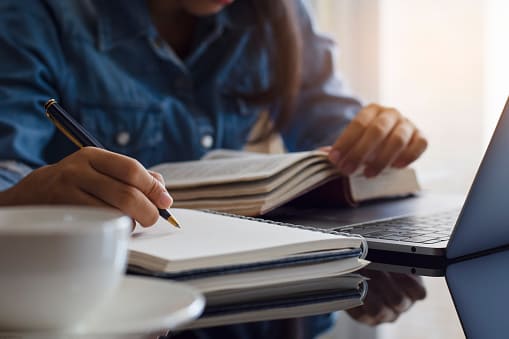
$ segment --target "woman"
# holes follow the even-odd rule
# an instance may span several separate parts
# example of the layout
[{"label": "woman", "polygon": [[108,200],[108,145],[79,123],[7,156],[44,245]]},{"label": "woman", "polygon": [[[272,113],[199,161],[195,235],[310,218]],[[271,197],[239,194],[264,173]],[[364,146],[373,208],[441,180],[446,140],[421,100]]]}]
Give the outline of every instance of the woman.
[{"label": "woman", "polygon": [[[268,112],[273,122],[258,139],[263,139],[274,131],[280,132],[289,151],[307,150],[331,144],[329,160],[347,175],[364,165],[365,176],[374,176],[387,166],[404,167],[419,157],[426,147],[426,140],[415,126],[395,110],[374,104],[364,107],[355,99],[346,95],[339,79],[334,76],[331,41],[316,34],[306,10],[298,0],[136,0],[128,2],[117,0],[47,0],[34,2],[29,0],[5,0],[0,3],[0,115],[0,187],[5,190],[0,197],[2,204],[45,203],[104,205],[116,207],[148,227],[158,219],[157,207],[168,208],[172,201],[158,175],[149,172],[144,168],[163,162],[197,159],[213,148],[242,148],[250,141],[247,136],[262,112]],[[78,151],[44,116],[41,109],[48,98],[55,98],[112,152],[91,148]]]}]

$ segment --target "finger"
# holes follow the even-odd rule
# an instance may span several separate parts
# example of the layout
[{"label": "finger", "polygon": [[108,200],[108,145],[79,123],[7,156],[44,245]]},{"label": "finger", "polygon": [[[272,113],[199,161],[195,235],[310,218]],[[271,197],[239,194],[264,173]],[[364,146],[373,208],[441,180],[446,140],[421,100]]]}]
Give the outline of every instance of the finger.
[{"label": "finger", "polygon": [[392,322],[396,320],[399,316],[399,313],[387,307],[383,307],[385,308],[380,312],[377,315],[373,320],[374,320],[374,325],[378,325],[384,323]]},{"label": "finger", "polygon": [[158,205],[159,207],[164,208],[169,208],[173,203],[173,198],[169,194],[166,188],[166,186],[164,178],[160,173],[154,171],[148,170],[148,173],[156,179],[162,186],[163,191],[164,199],[167,199],[169,196],[169,201],[165,201],[164,203],[169,205],[166,207],[161,207],[161,205]]},{"label": "finger", "polygon": [[426,296],[426,290],[421,278],[417,276],[397,273],[392,273],[392,278],[398,281],[398,283],[401,288],[402,292],[406,294],[410,300],[415,301],[424,299]]},{"label": "finger", "polygon": [[139,222],[144,227],[150,226],[157,222],[159,215],[158,209],[148,198],[148,197],[139,190],[122,182],[98,172],[94,172],[92,169],[83,175],[80,179],[79,185],[80,189],[114,207],[120,210]]},{"label": "finger", "polygon": [[381,107],[375,104],[371,104],[362,109],[350,123],[336,141],[332,147],[332,150],[329,154],[329,160],[336,165],[340,162],[343,157],[353,146],[357,142],[371,122],[378,114],[381,109]]},{"label": "finger", "polygon": [[158,207],[162,209],[169,208],[173,202],[171,197],[164,186],[157,180],[135,159],[119,154],[100,149],[87,147],[82,150],[89,153],[87,155],[91,166],[97,171],[107,176],[112,177],[130,186],[136,188],[144,194]]},{"label": "finger", "polygon": [[374,294],[379,294],[383,302],[384,306],[388,307],[398,314],[400,313],[402,309],[406,310],[409,306],[408,303],[412,304],[411,303],[407,296],[401,289],[398,281],[392,279],[391,274],[384,272],[380,272],[380,275],[375,279],[371,281],[370,291],[371,289]]},{"label": "finger", "polygon": [[149,174],[151,175],[157,180],[164,186],[165,186],[165,181],[163,176],[158,172],[152,171],[153,170],[148,170]]},{"label": "finger", "polygon": [[332,146],[323,146],[321,147],[320,148],[319,146],[318,151],[322,151],[323,152],[328,153],[332,150]]},{"label": "finger", "polygon": [[[76,202],[80,205],[85,205],[101,207],[106,207],[113,208],[115,207],[94,196],[85,191],[78,189],[82,198],[78,201]],[[136,226],[136,222],[135,220],[131,218],[131,231],[135,231],[134,230]]]},{"label": "finger", "polygon": [[384,294],[383,297],[386,306],[390,308],[394,311],[397,316],[409,309],[413,305],[413,300],[404,292],[405,288],[401,285],[405,285],[399,280],[399,276],[394,277],[393,273],[387,273],[387,280],[384,285],[385,289],[389,289],[393,291],[391,296],[389,293]]},{"label": "finger", "polygon": [[364,270],[362,274],[371,278],[370,279],[368,293],[362,306],[353,309],[349,311],[350,316],[357,320],[369,325],[375,325],[379,323],[384,319],[390,318],[393,311],[385,305],[386,303],[383,297],[385,290],[380,287],[385,287],[382,281],[387,280],[386,273],[380,271]]},{"label": "finger", "polygon": [[351,309],[346,311],[351,317],[357,321],[370,326],[375,326],[380,324],[384,322],[391,322],[397,319],[398,317],[391,309],[385,308],[379,312],[376,316],[371,316],[367,314],[360,308]]},{"label": "finger", "polygon": [[400,168],[405,167],[420,157],[427,147],[428,143],[426,139],[420,132],[421,131],[416,130],[413,135],[409,144],[405,150],[400,154],[392,164],[393,167]]},{"label": "finger", "polygon": [[85,191],[84,191],[79,188],[74,186],[70,186],[67,190],[63,191],[57,191],[52,193],[51,202],[58,204],[77,205],[81,205],[99,207],[111,207],[110,205]]},{"label": "finger", "polygon": [[345,175],[350,175],[356,170],[375,149],[377,149],[395,126],[400,118],[400,114],[395,110],[389,109],[391,110],[385,110],[376,117],[366,129],[358,142],[349,150],[341,161],[337,165],[342,173]]},{"label": "finger", "polygon": [[382,170],[393,162],[403,151],[409,144],[415,129],[414,125],[406,119],[401,119],[390,133],[380,148],[373,152],[374,157],[368,157],[366,167],[364,173],[366,177],[372,177],[378,175]]},{"label": "finger", "polygon": [[385,307],[381,302],[377,307],[371,302],[368,307],[364,305],[356,308],[347,310],[347,313],[354,319],[367,325],[372,326],[378,325],[384,322],[391,322],[397,319],[399,315],[395,313],[391,308]]}]

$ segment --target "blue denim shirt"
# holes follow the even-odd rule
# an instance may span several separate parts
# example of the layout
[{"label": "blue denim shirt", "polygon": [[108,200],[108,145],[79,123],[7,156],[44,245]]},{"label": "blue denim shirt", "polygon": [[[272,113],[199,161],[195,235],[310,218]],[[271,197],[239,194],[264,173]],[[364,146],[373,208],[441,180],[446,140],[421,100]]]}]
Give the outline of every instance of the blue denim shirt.
[{"label": "blue denim shirt", "polygon": [[[136,158],[147,167],[163,162],[181,161],[199,158],[211,148],[241,149],[246,143],[247,137],[260,112],[271,108],[247,102],[232,93],[245,92],[267,85],[269,79],[267,49],[256,35],[250,1],[238,0],[217,15],[200,19],[190,55],[182,61],[159,36],[151,20],[144,0],[121,1],[117,0],[1,0],[0,8],[0,190],[9,187],[32,169],[61,159],[77,149],[46,118],[43,111],[43,102],[54,97],[108,149]],[[331,143],[360,108],[358,101],[346,95],[342,84],[334,74],[332,53],[333,43],[315,32],[304,6],[299,3],[304,44],[304,72],[302,89],[298,98],[297,109],[283,138],[288,151],[306,150]]]},{"label": "blue denim shirt", "polygon": [[[212,148],[240,149],[246,144],[248,135],[260,112],[277,106],[265,107],[247,102],[232,93],[247,92],[269,84],[267,46],[262,46],[254,28],[253,12],[248,1],[240,0],[217,15],[200,19],[190,55],[184,60],[179,59],[173,51],[159,36],[151,20],[144,0],[1,0],[0,5],[0,190],[8,188],[34,168],[60,160],[77,149],[52,124],[44,115],[43,104],[50,98],[55,98],[108,149],[134,157],[147,167],[163,162],[197,159]],[[304,46],[303,84],[298,98],[297,109],[283,138],[289,151],[306,150],[331,143],[360,108],[359,102],[345,94],[343,86],[333,71],[332,41],[316,34],[305,9],[299,2]],[[316,333],[330,325],[327,317],[308,319],[309,333]],[[247,332],[246,328],[234,326],[215,333],[206,332],[208,337],[223,337],[225,333]],[[271,322],[255,327],[270,333]],[[278,111],[270,111],[274,117]]]}]

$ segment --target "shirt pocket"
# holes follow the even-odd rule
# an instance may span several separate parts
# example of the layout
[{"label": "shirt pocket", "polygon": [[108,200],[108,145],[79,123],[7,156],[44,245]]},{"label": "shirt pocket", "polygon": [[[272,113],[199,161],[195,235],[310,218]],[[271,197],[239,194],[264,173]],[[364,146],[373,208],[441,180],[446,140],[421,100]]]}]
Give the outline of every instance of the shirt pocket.
[{"label": "shirt pocket", "polygon": [[79,108],[80,120],[85,128],[105,146],[109,150],[119,153],[126,154],[139,160],[146,165],[156,162],[159,159],[154,159],[157,146],[161,144],[164,138],[162,128],[163,111],[159,106],[153,105],[154,106],[124,103],[120,104],[112,103],[99,104],[89,103],[81,103]]}]

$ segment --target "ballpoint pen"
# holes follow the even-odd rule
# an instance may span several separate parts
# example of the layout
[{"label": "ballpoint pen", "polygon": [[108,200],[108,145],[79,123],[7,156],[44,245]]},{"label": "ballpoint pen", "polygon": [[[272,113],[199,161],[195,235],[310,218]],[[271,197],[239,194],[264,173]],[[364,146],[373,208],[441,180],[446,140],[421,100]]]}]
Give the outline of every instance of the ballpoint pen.
[{"label": "ballpoint pen", "polygon": [[[82,126],[73,118],[59,105],[55,99],[49,99],[45,105],[45,111],[46,115],[61,132],[76,145],[80,148],[90,146],[105,149],[105,147],[98,141]],[[180,228],[180,224],[172,214],[167,209],[158,209],[160,215],[174,226]]]}]

